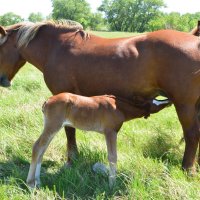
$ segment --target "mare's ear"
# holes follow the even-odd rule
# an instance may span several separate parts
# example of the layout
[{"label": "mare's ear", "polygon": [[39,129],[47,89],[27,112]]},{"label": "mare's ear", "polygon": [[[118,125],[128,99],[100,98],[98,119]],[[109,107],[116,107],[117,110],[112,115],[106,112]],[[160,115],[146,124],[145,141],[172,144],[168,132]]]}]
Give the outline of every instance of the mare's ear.
[{"label": "mare's ear", "polygon": [[5,29],[1,26],[0,27],[0,45],[1,45],[6,42],[7,38],[7,33]]},{"label": "mare's ear", "polygon": [[7,33],[5,29],[1,26],[0,27],[0,33],[2,36],[6,36]]}]

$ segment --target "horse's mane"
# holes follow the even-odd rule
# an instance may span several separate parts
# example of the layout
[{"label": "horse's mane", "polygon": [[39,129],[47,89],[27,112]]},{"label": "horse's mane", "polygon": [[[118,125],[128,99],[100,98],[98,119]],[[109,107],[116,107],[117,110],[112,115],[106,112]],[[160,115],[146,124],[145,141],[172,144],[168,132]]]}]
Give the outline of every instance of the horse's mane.
[{"label": "horse's mane", "polygon": [[17,46],[18,48],[22,47],[26,47],[33,38],[34,40],[34,38],[40,29],[40,28],[45,26],[49,26],[53,27],[57,29],[63,29],[68,31],[77,32],[81,31],[83,35],[86,34],[83,29],[83,27],[80,23],[70,20],[59,20],[57,21],[49,21],[33,23],[29,22],[25,23],[22,23],[18,29],[17,38]]}]

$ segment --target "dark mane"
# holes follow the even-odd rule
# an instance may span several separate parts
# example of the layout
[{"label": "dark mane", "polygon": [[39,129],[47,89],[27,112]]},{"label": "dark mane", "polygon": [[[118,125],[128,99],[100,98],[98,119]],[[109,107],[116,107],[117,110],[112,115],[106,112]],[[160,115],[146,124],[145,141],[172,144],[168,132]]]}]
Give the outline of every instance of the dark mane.
[{"label": "dark mane", "polygon": [[21,23],[18,29],[17,40],[17,44],[18,48],[22,47],[26,47],[29,43],[36,35],[42,26],[49,26],[53,27],[57,29],[63,29],[68,31],[85,33],[86,34],[84,30],[83,31],[83,26],[79,23],[74,21],[68,20],[60,20],[56,21],[49,21],[33,23],[27,22],[29,23]]}]

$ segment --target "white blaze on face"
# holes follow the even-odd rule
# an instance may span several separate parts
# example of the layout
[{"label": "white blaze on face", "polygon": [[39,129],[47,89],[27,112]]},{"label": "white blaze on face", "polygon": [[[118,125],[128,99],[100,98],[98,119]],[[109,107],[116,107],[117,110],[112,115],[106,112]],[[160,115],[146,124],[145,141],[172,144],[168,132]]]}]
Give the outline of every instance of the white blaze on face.
[{"label": "white blaze on face", "polygon": [[160,105],[169,103],[169,100],[165,100],[159,101],[155,99],[151,102],[154,102],[152,103],[158,106],[160,106]]}]

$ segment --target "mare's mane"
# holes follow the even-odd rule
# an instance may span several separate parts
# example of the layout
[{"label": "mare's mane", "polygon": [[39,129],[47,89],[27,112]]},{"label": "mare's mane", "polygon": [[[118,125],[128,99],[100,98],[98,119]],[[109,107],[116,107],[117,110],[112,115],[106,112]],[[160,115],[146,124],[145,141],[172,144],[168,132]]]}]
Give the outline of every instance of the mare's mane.
[{"label": "mare's mane", "polygon": [[85,38],[85,36],[87,33],[84,32],[83,27],[80,23],[74,21],[68,20],[61,20],[57,21],[50,21],[33,23],[29,22],[25,23],[22,23],[17,30],[18,30],[17,37],[17,46],[18,48],[22,47],[26,47],[33,38],[34,40],[34,38],[40,29],[41,27],[48,26],[54,27],[56,29],[60,29],[72,32],[78,32],[80,31]]}]

